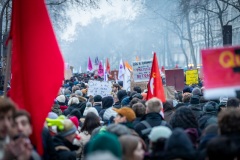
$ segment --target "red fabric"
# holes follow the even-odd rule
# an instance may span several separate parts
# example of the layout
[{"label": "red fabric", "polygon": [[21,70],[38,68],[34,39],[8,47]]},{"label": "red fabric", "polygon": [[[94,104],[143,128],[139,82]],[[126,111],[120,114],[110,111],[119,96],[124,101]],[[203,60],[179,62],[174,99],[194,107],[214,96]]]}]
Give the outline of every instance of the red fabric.
[{"label": "red fabric", "polygon": [[64,110],[65,110],[69,107],[67,106],[60,106],[61,111],[64,112]]},{"label": "red fabric", "polygon": [[15,0],[13,1],[11,30],[9,39],[12,40],[12,74],[10,96],[17,104],[19,108],[27,110],[31,115],[32,119],[33,133],[31,137],[32,142],[37,148],[39,154],[43,154],[42,141],[42,130],[45,119],[51,109],[54,99],[57,95],[60,87],[64,78],[64,64],[62,56],[58,46],[45,4],[44,0]]},{"label": "red fabric", "polygon": [[108,60],[108,59],[107,57],[106,64],[106,69],[107,73],[110,73],[110,64]]},{"label": "red fabric", "polygon": [[72,116],[71,118],[70,116],[70,119],[74,124],[77,129],[78,129],[79,123],[79,121],[76,116]]},{"label": "red fabric", "polygon": [[163,102],[167,101],[166,100],[165,98],[164,89],[162,84],[162,80],[159,70],[157,57],[155,52],[154,54],[152,66],[150,77],[150,79],[148,85],[147,100],[148,100],[154,97],[158,98]]}]

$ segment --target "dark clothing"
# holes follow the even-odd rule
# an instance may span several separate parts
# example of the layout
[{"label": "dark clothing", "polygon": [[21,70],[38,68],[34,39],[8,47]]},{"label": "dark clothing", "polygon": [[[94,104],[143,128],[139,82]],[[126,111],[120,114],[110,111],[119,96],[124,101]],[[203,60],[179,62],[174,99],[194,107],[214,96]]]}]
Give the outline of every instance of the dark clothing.
[{"label": "dark clothing", "polygon": [[202,109],[200,105],[201,104],[196,104],[198,105],[189,105],[189,107],[192,111],[194,115],[196,118],[197,120],[203,113]]},{"label": "dark clothing", "polygon": [[63,113],[68,107],[65,105],[60,105],[60,108]]},{"label": "dark clothing", "polygon": [[170,110],[169,111],[165,111],[164,114],[164,120],[168,123],[169,123],[171,118],[174,114],[174,111]]},{"label": "dark clothing", "polygon": [[99,113],[100,113],[102,109],[102,105],[97,103],[93,106],[98,112]]},{"label": "dark clothing", "polygon": [[63,115],[67,116],[68,115],[72,112],[72,110],[76,109],[80,110],[80,108],[79,104],[73,104],[70,106],[65,110],[64,109]]},{"label": "dark clothing", "polygon": [[141,118],[143,117],[138,117],[133,121],[133,125],[135,129],[136,125],[140,123],[141,122]]},{"label": "dark clothing", "polygon": [[43,157],[41,157],[45,160],[55,160],[56,158],[56,153],[54,149],[52,137],[51,136],[48,129],[45,127],[44,126],[42,133],[43,146],[44,150]]},{"label": "dark clothing", "polygon": [[64,138],[64,137],[58,135],[53,138],[53,145],[55,149],[57,156],[57,160],[76,160],[76,155],[77,157],[75,150],[79,149],[78,148],[78,147],[73,145],[65,139]]},{"label": "dark clothing", "polygon": [[198,120],[199,128],[202,130],[204,130],[208,125],[213,124],[217,124],[217,116],[216,116],[213,114],[206,113],[202,115]]},{"label": "dark clothing", "polygon": [[120,109],[121,108],[121,104],[119,100],[118,102],[114,102],[116,103],[112,106],[115,108]]},{"label": "dark clothing", "polygon": [[[151,127],[159,126],[161,125],[163,120],[164,120],[160,114],[158,113],[149,113],[145,115],[141,118],[141,122],[142,121],[146,120]],[[135,126],[135,130],[144,141],[145,141],[149,138],[147,136],[149,135],[144,135],[140,132],[143,130],[147,128],[144,124],[140,123]],[[170,128],[171,128],[168,124],[166,125]]]}]

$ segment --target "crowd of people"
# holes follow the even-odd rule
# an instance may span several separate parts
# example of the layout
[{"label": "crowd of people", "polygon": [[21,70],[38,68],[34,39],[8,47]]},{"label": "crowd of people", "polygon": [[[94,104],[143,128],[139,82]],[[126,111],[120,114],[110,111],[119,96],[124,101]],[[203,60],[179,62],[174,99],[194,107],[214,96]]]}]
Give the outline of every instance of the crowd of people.
[{"label": "crowd of people", "polygon": [[132,92],[128,92],[122,88],[121,84],[114,83],[112,87],[112,96],[102,97],[101,95],[89,96],[87,94],[88,89],[87,82],[89,78],[82,76],[72,78],[64,83],[55,100],[51,110],[46,118],[42,133],[42,137],[44,152],[41,156],[37,153],[29,138],[32,133],[31,116],[27,111],[17,109],[15,104],[9,98],[0,98],[0,160],[26,160],[31,159],[36,160],[40,159],[49,160],[80,160],[84,159],[89,160],[233,160],[240,159],[240,118],[239,99],[235,98],[227,98],[216,100],[205,100],[203,96],[204,94],[204,88],[186,86],[180,93],[176,93],[175,99],[168,99],[163,103],[157,98],[146,100],[147,91],[143,90],[139,87],[134,87]]}]

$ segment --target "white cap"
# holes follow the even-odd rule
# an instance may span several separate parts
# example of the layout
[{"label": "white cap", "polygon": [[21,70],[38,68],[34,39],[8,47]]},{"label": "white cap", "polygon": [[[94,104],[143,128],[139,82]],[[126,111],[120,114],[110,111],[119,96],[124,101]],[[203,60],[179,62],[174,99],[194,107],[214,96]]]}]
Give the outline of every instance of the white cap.
[{"label": "white cap", "polygon": [[148,137],[149,137],[150,141],[155,142],[160,138],[166,138],[166,139],[170,137],[172,133],[172,132],[168,127],[164,126],[159,126],[152,128],[152,129]]}]

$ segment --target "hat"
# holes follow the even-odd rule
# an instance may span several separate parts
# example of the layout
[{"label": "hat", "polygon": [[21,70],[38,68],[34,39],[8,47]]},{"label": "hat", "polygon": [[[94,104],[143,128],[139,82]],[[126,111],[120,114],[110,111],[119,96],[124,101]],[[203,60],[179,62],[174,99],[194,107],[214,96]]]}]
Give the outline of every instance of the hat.
[{"label": "hat", "polygon": [[195,95],[201,96],[202,94],[201,89],[200,89],[197,87],[192,90],[192,94]]},{"label": "hat", "polygon": [[199,100],[199,96],[197,95],[193,95],[190,100],[190,104],[199,104],[200,103]]},{"label": "hat", "polygon": [[125,126],[121,124],[109,124],[111,125],[107,126],[106,130],[109,132],[114,134],[119,137],[123,135],[131,134],[131,131]]},{"label": "hat", "polygon": [[78,90],[76,90],[75,93],[77,96],[83,96],[83,95],[82,91]]},{"label": "hat", "polygon": [[72,116],[71,118],[70,116],[70,119],[74,124],[77,129],[79,125],[79,121],[76,116]]},{"label": "hat", "polygon": [[94,95],[94,102],[102,102],[102,97],[100,95],[96,95],[95,97]]},{"label": "hat", "polygon": [[129,97],[125,97],[121,102],[122,107],[123,106],[125,106],[129,105],[130,101]]},{"label": "hat", "polygon": [[125,116],[128,122],[132,122],[136,117],[135,113],[131,108],[127,107],[123,107],[119,109],[113,108],[113,110],[117,112],[119,115],[124,116]]},{"label": "hat", "polygon": [[57,99],[57,101],[61,103],[65,103],[66,99],[67,98],[63,95],[59,95],[56,99]]},{"label": "hat", "polygon": [[[107,151],[108,151],[120,159],[122,158],[122,148],[117,136],[114,135],[114,134],[107,132],[103,132],[96,135],[90,140],[86,149],[86,156],[87,156],[97,151],[102,151],[100,152]],[[103,142],[107,142],[108,143],[103,143]]]},{"label": "hat", "polygon": [[81,112],[77,109],[73,109],[70,113],[69,116],[74,116],[78,118],[76,119],[80,119],[82,116]]},{"label": "hat", "polygon": [[72,92],[68,89],[65,89],[64,91],[64,95],[70,95],[71,93]]},{"label": "hat", "polygon": [[85,116],[89,113],[91,112],[98,116],[99,116],[98,111],[97,112],[96,108],[92,107],[86,107],[84,111],[83,116]]},{"label": "hat", "polygon": [[203,107],[203,111],[207,113],[215,113],[213,112],[217,113],[219,109],[219,108],[217,103],[212,101],[210,101],[206,103]]},{"label": "hat", "polygon": [[126,90],[119,90],[117,94],[117,96],[120,102],[127,96],[127,94]]},{"label": "hat", "polygon": [[168,127],[164,126],[156,126],[158,127],[153,127],[148,137],[149,137],[149,138],[152,142],[156,142],[159,138],[165,138],[167,139],[171,136],[172,132]]},{"label": "hat", "polygon": [[53,119],[57,119],[58,117],[58,115],[57,114],[53,112],[49,112],[48,114],[48,118]]},{"label": "hat", "polygon": [[77,97],[73,97],[69,99],[71,100],[68,101],[68,106],[72,105],[73,104],[79,104],[79,99]]},{"label": "hat", "polygon": [[105,97],[102,99],[102,108],[104,109],[108,109],[106,108],[112,107],[112,106],[114,102],[113,97],[109,96]]},{"label": "hat", "polygon": [[192,88],[187,86],[188,87],[184,87],[183,92],[184,93],[188,92],[189,93],[193,92],[192,91]]}]

